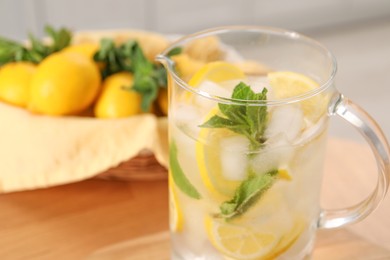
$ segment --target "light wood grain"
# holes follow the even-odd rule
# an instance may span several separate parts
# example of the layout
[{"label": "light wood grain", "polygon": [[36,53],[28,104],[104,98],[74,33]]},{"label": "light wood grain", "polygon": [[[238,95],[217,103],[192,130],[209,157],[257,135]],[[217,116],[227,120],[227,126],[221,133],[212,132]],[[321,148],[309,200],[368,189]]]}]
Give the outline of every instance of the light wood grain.
[{"label": "light wood grain", "polygon": [[[322,196],[322,206],[326,208],[339,208],[351,206],[359,202],[367,196],[374,189],[377,179],[377,167],[371,151],[368,146],[356,142],[337,139],[329,139],[327,152],[326,156]],[[390,250],[390,196],[388,194],[379,207],[369,216],[361,222],[348,226],[348,230],[372,242],[380,245]]]},{"label": "light wood grain", "polygon": [[120,182],[96,180],[90,180],[83,182],[47,189],[10,194],[0,195],[0,259],[83,259],[92,252],[102,247],[144,235],[162,231],[168,229],[168,212],[167,185],[166,181],[144,182]]},{"label": "light wood grain", "polygon": [[[390,251],[372,244],[357,236],[345,230],[341,229],[336,231],[319,231],[315,250],[313,256],[313,260],[347,260],[351,259],[358,260],[371,260],[390,259]],[[109,259],[122,260],[147,260],[151,259],[170,260],[170,253],[169,232],[162,232],[152,235],[146,236],[121,243],[101,249],[91,255],[87,260],[105,260]]]},{"label": "light wood grain", "polygon": [[351,260],[349,259],[358,260],[383,260],[390,259],[390,251],[383,248],[377,245],[375,245],[356,235],[344,229],[337,230],[320,230],[317,235],[318,237],[313,256],[313,260]]},{"label": "light wood grain", "polygon": [[[164,232],[168,227],[168,211],[167,184],[165,180],[148,182],[121,182],[97,180],[96,179],[52,188],[0,195],[0,259],[83,259],[103,248],[123,243],[138,243],[147,237],[168,243]],[[371,161],[369,151],[358,144],[337,140],[330,140],[327,158],[323,202],[327,206],[344,206],[363,198],[371,187],[370,180],[375,177],[375,163]],[[361,249],[377,259],[390,259],[384,247],[390,242],[389,205],[383,205],[375,214],[362,222],[360,229],[354,230],[357,225],[351,226],[353,232],[360,232],[358,237],[348,230],[328,231],[324,241],[320,239],[314,255],[316,259],[355,259],[364,254],[356,253]],[[154,247],[147,250],[152,256],[160,251]],[[370,236],[380,247],[364,240]],[[342,256],[345,258],[325,258],[332,254]],[[151,257],[144,259],[156,259]]]}]

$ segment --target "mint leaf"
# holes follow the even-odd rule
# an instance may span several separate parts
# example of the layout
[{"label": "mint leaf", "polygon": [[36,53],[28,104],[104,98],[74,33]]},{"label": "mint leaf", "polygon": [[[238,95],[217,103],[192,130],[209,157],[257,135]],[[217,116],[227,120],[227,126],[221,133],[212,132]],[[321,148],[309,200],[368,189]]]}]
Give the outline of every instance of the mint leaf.
[{"label": "mint leaf", "polygon": [[221,117],[217,115],[216,115],[212,117],[207,121],[199,127],[212,128],[227,128],[233,131],[236,129],[238,130],[247,126],[243,124],[238,124],[235,122],[229,119]]},{"label": "mint leaf", "polygon": [[52,40],[53,43],[47,44],[42,40],[38,38],[31,34],[30,33],[28,37],[31,43],[31,47],[27,47],[23,44],[15,41],[0,37],[0,66],[10,62],[19,61],[26,61],[36,63],[40,63],[44,58],[53,53],[61,50],[69,45],[71,41],[72,35],[70,31],[65,28],[61,28],[57,30],[49,26],[46,26],[45,31]]},{"label": "mint leaf", "polygon": [[[255,152],[262,148],[265,142],[264,133],[267,125],[268,117],[267,105],[249,101],[265,101],[267,98],[267,89],[265,88],[259,93],[255,93],[247,84],[240,82],[234,89],[231,98],[235,100],[236,104],[225,104],[219,103],[218,106],[222,116],[216,115],[212,117],[200,126],[210,128],[224,128],[245,136],[250,141],[249,152]],[[276,180],[277,170],[264,173],[258,173],[253,171],[252,167],[248,166],[246,170],[248,176],[235,191],[233,198],[220,204],[220,212],[217,216],[222,217],[228,220],[241,215],[247,211],[251,206],[257,202],[268,189],[270,189]],[[247,158],[250,161],[255,153],[248,153]]]},{"label": "mint leaf", "polygon": [[72,35],[71,31],[65,28],[60,28],[59,30],[55,30],[52,26],[46,25],[44,30],[48,35],[48,36],[52,38],[53,42],[51,46],[49,46],[49,52],[56,52],[61,50],[71,44]]},{"label": "mint leaf", "polygon": [[216,128],[225,128],[235,132],[246,136],[251,141],[251,150],[255,150],[261,147],[265,141],[264,136],[267,120],[267,106],[264,104],[251,104],[247,101],[263,101],[267,99],[267,89],[264,88],[261,93],[255,93],[247,84],[240,82],[234,89],[231,98],[242,104],[225,104],[219,103],[218,106],[220,111],[226,117],[216,116],[212,117],[199,127]]},{"label": "mint leaf", "polygon": [[221,216],[227,219],[231,219],[235,217],[239,216],[247,211],[255,202],[259,200],[262,195],[271,187],[276,179],[277,172],[279,171],[275,170],[264,174],[251,176],[240,184],[240,185],[236,190],[234,196],[231,200],[224,202],[220,205]]},{"label": "mint leaf", "polygon": [[170,50],[167,54],[168,57],[171,57],[172,56],[181,54],[183,50],[182,47],[174,47],[174,48]]},{"label": "mint leaf", "polygon": [[[267,117],[267,108],[265,105],[259,106],[261,105],[255,106],[251,105],[253,106],[247,106],[246,109],[247,120],[250,130],[249,132],[251,133],[253,139],[258,140],[261,144],[265,141],[263,138],[266,127]],[[251,97],[255,100],[266,100],[267,94],[267,89],[264,88],[262,92],[254,95],[256,96]]]},{"label": "mint leaf", "polygon": [[[141,108],[144,112],[148,112],[157,96],[160,88],[166,88],[167,84],[167,74],[165,69],[162,65],[154,64],[146,58],[141,47],[136,40],[130,40],[117,47],[112,39],[102,39],[100,45],[100,49],[94,56],[95,61],[103,62],[105,65],[102,74],[103,78],[121,71],[127,71],[134,74],[134,81],[133,86],[124,86],[124,90],[139,92],[142,98]],[[181,48],[175,48],[170,55],[175,55],[181,53]]]},{"label": "mint leaf", "polygon": [[190,183],[183,171],[179,163],[177,156],[178,151],[177,148],[176,144],[173,140],[169,146],[169,150],[170,170],[174,181],[180,190],[190,197],[195,199],[199,199],[202,197],[201,196],[194,186]]}]

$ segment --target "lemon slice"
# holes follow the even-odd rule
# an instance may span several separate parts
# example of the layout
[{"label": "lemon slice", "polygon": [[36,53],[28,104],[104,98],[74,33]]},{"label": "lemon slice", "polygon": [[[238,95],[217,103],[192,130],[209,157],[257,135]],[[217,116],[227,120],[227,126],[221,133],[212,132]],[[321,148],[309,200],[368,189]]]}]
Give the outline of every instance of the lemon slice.
[{"label": "lemon slice", "polygon": [[[219,92],[224,88],[221,86],[219,86],[219,83],[227,81],[234,80],[244,79],[245,75],[243,71],[236,66],[230,63],[222,61],[217,61],[208,63],[200,68],[193,76],[188,83],[191,87],[198,88],[205,82],[208,82],[208,85],[215,85],[215,90],[206,90],[206,93],[210,91],[214,94]],[[183,93],[183,99],[186,103],[190,103],[194,99],[198,101],[203,98],[198,98],[192,93],[187,91]],[[195,101],[194,103],[200,103]]]},{"label": "lemon slice", "polygon": [[248,259],[257,259],[270,254],[273,249],[278,245],[279,241],[275,235],[267,231],[263,231],[250,226],[229,223],[221,219],[214,219],[208,216],[205,219],[205,225],[210,241],[217,250],[226,256],[241,260]]},{"label": "lemon slice", "polygon": [[[201,178],[206,188],[214,197],[216,199],[221,202],[229,198],[233,195],[236,188],[240,185],[241,181],[233,180],[229,180],[224,176],[221,158],[221,141],[225,138],[232,136],[232,132],[226,129],[219,129],[201,128],[196,146],[196,158]],[[217,113],[218,109],[216,106],[210,112],[205,121],[206,121]]]},{"label": "lemon slice", "polygon": [[[318,83],[310,78],[302,74],[288,71],[280,71],[268,73],[268,77],[274,94],[277,99],[281,99],[288,98],[301,95],[306,93],[319,87]],[[318,94],[314,96],[301,102],[302,109],[305,116],[312,122],[316,122],[326,110],[325,99],[322,95]]]},{"label": "lemon slice", "polygon": [[273,228],[277,229],[278,225],[270,223],[270,225],[260,226],[255,224],[247,223],[243,221],[239,223],[231,223],[221,219],[216,219],[206,215],[205,222],[205,227],[211,243],[217,250],[226,256],[235,259],[243,260],[262,259],[274,259],[288,250],[297,240],[301,234],[304,228],[304,222],[300,219],[297,218],[292,228],[284,234],[280,234],[280,230],[272,230]]},{"label": "lemon slice", "polygon": [[245,74],[236,66],[227,62],[221,61],[216,61],[208,63],[199,70],[194,75],[189,82],[189,86],[195,87],[199,86],[202,82],[206,80],[218,83],[225,81],[239,79],[245,79]]},{"label": "lemon slice", "polygon": [[[233,192],[240,182],[227,180],[223,175],[220,154],[220,143],[223,138],[231,135],[230,131],[223,129],[213,129],[201,128],[199,135],[199,140],[206,140],[206,142],[197,142],[196,147],[196,157],[200,172],[201,177],[207,189],[221,200],[226,199],[226,196],[232,196]],[[220,83],[226,81],[241,79],[245,79],[245,74],[236,66],[223,61],[217,61],[208,63],[199,70],[191,79],[188,84],[193,87],[197,87],[205,81],[210,81],[216,83]],[[204,121],[206,121],[217,113],[218,109],[215,105],[210,111]],[[186,92],[185,99],[189,101],[192,93]]]},{"label": "lemon slice", "polygon": [[177,192],[175,188],[175,184],[172,179],[171,172],[169,172],[169,176],[168,180],[169,184],[169,224],[171,232],[178,232],[182,231],[184,222],[183,214],[177,197]]}]

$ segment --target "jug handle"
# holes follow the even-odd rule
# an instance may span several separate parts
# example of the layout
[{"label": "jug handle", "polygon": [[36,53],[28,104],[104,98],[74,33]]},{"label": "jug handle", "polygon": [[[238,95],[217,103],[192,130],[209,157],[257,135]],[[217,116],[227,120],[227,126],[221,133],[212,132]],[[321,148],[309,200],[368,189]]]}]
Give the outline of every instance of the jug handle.
[{"label": "jug handle", "polygon": [[376,186],[372,193],[362,201],[352,206],[342,209],[333,210],[325,209],[321,210],[318,222],[318,227],[327,229],[339,227],[362,220],[375,210],[386,194],[388,189],[390,178],[390,156],[389,145],[383,132],[371,116],[360,107],[338,92],[334,97],[332,104],[329,109],[328,113],[332,116],[338,116],[345,120],[350,124],[354,126],[365,139],[369,145],[374,155],[378,170],[378,176]]}]

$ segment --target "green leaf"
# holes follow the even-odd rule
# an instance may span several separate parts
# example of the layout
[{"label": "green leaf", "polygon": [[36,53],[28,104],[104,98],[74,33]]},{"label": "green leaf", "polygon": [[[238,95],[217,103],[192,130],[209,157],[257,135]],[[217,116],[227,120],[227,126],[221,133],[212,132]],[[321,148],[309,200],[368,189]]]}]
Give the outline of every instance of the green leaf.
[{"label": "green leaf", "polygon": [[172,49],[167,53],[168,58],[169,57],[183,53],[182,52],[182,48],[180,47],[176,47]]},{"label": "green leaf", "polygon": [[221,117],[217,115],[215,115],[212,117],[207,121],[201,125],[200,126],[200,127],[207,128],[228,128],[235,127],[238,125],[233,121],[232,121],[229,119]]},{"label": "green leaf", "polygon": [[261,197],[273,184],[276,179],[277,170],[275,170],[264,174],[251,176],[240,184],[240,185],[236,190],[234,195],[232,199],[221,204],[220,208],[221,216],[227,219],[231,219],[235,217],[239,216],[247,211],[252,205],[258,201]]},{"label": "green leaf", "polygon": [[28,35],[31,45],[30,49],[24,46],[24,45],[14,41],[0,37],[0,66],[9,62],[20,61],[26,61],[30,62],[37,63],[41,62],[44,58],[53,53],[61,50],[69,45],[71,40],[71,34],[69,30],[62,28],[57,31],[50,27],[46,27],[46,31],[52,40],[52,44],[46,44],[41,40],[31,34]]},{"label": "green leaf", "polygon": [[[264,88],[261,93],[255,93],[247,84],[240,82],[234,89],[231,96],[237,104],[227,104],[219,103],[218,108],[223,116],[215,115],[205,122],[199,127],[216,128],[224,128],[245,136],[250,142],[249,151],[256,151],[263,146],[265,141],[264,132],[266,128],[268,118],[267,105],[250,101],[263,101],[267,99],[267,89]],[[225,202],[220,205],[220,216],[228,220],[235,217],[239,216],[247,211],[253,204],[257,202],[266,191],[272,186],[276,179],[277,170],[266,173],[255,173],[249,165],[247,170],[247,179],[242,182],[235,192],[233,198]],[[249,153],[246,159],[251,160],[253,154]]]},{"label": "green leaf", "polygon": [[248,135],[248,133],[249,129],[248,129],[247,125],[237,122],[232,121],[232,120],[216,115],[212,117],[207,121],[203,124],[199,126],[201,127],[208,128],[225,128],[230,130],[239,134]]},{"label": "green leaf", "polygon": [[45,27],[45,31],[48,35],[48,36],[52,38],[53,43],[50,47],[50,51],[52,52],[56,52],[66,47],[71,43],[72,35],[72,34],[68,29],[64,28],[60,28],[59,30],[55,30],[54,28],[48,25],[46,26]]},{"label": "green leaf", "polygon": [[[258,142],[263,143],[265,141],[263,137],[266,128],[266,124],[268,119],[267,116],[267,107],[264,103],[264,105],[257,105],[247,106],[246,109],[247,120],[250,130],[251,135],[252,133],[252,138],[260,141]],[[252,93],[255,95],[254,99],[257,100],[266,100],[267,91],[268,90],[264,88],[262,92],[257,94]]]},{"label": "green leaf", "polygon": [[267,96],[267,90],[264,88],[262,92],[256,94],[247,84],[240,82],[234,89],[231,98],[237,102],[243,104],[227,104],[219,103],[218,107],[221,112],[226,118],[217,116],[218,117],[213,117],[203,124],[200,127],[217,128],[225,128],[235,132],[246,136],[251,141],[251,149],[254,150],[258,149],[265,142],[264,133],[267,121],[267,109],[266,105],[256,104],[251,103],[247,101],[257,101],[266,100]]},{"label": "green leaf", "polygon": [[135,73],[134,84],[130,90],[132,91],[136,91],[140,93],[142,97],[141,104],[141,109],[144,111],[149,111],[150,107],[153,102],[157,97],[158,91],[158,87],[156,82],[150,77],[139,73]]},{"label": "green leaf", "polygon": [[167,73],[166,69],[162,66],[157,66],[154,70],[152,74],[153,77],[156,81],[159,87],[164,88],[166,88],[168,83],[167,82]]},{"label": "green leaf", "polygon": [[101,44],[99,51],[94,56],[94,60],[105,63],[105,67],[102,72],[103,78],[121,71],[125,71],[133,73],[134,77],[134,81],[133,86],[125,86],[124,89],[130,91],[137,91],[142,97],[141,109],[145,112],[149,112],[151,107],[158,95],[159,87],[166,87],[167,83],[167,79],[166,70],[160,65],[152,64],[145,56],[140,45],[135,40],[130,40],[119,46],[115,46],[113,39],[102,39],[100,44]]},{"label": "green leaf", "polygon": [[31,51],[33,51],[40,54],[42,58],[46,56],[45,55],[47,52],[47,47],[39,40],[33,35],[30,32],[29,34],[29,40],[31,44]]},{"label": "green leaf", "polygon": [[173,180],[180,190],[190,197],[196,199],[201,199],[201,195],[200,194],[187,178],[180,165],[177,156],[178,151],[177,148],[176,144],[173,140],[170,144],[169,152],[170,170],[172,174]]}]

